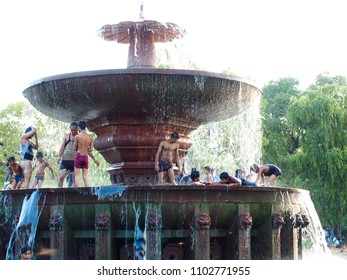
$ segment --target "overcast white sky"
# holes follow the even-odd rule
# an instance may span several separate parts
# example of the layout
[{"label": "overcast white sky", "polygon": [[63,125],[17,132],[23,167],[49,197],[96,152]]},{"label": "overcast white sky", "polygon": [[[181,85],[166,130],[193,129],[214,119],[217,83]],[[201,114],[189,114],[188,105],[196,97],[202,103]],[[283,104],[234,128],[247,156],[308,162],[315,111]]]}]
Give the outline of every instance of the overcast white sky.
[{"label": "overcast white sky", "polygon": [[[208,71],[220,72],[229,68],[240,77],[251,77],[261,86],[271,80],[291,76],[299,79],[303,87],[314,81],[315,76],[325,71],[335,74],[347,76],[346,34],[347,22],[345,1],[341,0],[220,0],[209,1],[181,0],[144,0],[144,19],[176,23],[186,29],[187,35],[183,42],[195,62]],[[0,108],[22,99],[22,92],[33,81],[47,76],[79,71],[115,68],[126,68],[127,60],[127,46],[104,41],[96,33],[104,24],[115,24],[122,21],[139,19],[140,0],[13,0],[0,2],[0,82]]]}]

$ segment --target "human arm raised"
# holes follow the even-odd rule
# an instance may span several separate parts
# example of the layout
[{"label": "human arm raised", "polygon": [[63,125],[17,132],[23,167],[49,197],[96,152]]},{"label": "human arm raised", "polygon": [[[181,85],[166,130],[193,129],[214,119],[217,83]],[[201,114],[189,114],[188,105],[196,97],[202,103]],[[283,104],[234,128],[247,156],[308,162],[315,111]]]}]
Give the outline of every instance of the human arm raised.
[{"label": "human arm raised", "polygon": [[37,132],[35,128],[33,126],[33,129],[35,132],[33,136],[35,140],[35,143],[32,143],[31,141],[32,148],[38,150],[39,145],[38,140]]}]

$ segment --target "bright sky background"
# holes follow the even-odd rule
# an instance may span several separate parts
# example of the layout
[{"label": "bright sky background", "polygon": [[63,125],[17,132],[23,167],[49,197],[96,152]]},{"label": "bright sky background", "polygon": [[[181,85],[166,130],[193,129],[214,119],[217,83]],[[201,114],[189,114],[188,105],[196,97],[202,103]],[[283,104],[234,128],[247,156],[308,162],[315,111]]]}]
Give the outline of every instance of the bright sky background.
[{"label": "bright sky background", "polygon": [[[186,29],[187,33],[184,42],[195,63],[207,71],[220,72],[229,68],[240,77],[252,77],[260,87],[271,80],[289,76],[299,79],[303,88],[312,83],[317,75],[325,71],[335,75],[347,76],[347,49],[346,30],[347,26],[346,5],[344,0],[223,0],[204,1],[186,0],[144,0],[144,19],[176,23]],[[121,21],[139,20],[140,0],[12,0],[0,2],[0,82],[0,108],[5,107],[8,103],[23,100],[22,92],[32,81],[48,76],[79,71],[116,68],[127,68],[127,46],[105,41],[97,36],[97,32],[104,24],[115,24]]]}]

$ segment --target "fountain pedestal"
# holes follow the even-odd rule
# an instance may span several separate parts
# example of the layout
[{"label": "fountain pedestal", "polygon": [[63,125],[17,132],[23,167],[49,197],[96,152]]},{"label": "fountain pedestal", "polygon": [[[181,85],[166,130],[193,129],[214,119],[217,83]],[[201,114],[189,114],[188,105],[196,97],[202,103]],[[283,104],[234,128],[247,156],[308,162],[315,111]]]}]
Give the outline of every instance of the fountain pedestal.
[{"label": "fountain pedestal", "polygon": [[[121,183],[130,185],[141,184],[157,184],[158,180],[157,173],[154,168],[154,161],[156,152],[161,141],[165,139],[165,135],[168,138],[173,131],[177,131],[180,135],[178,142],[180,147],[180,154],[181,158],[191,145],[191,141],[187,135],[189,134],[192,129],[180,125],[160,124],[141,124],[141,120],[133,124],[128,120],[121,120],[110,122],[110,119],[103,118],[103,123],[100,120],[87,123],[96,134],[97,138],[94,145],[98,152],[102,154],[105,160],[111,164],[109,170],[112,184]],[[177,161],[174,158],[174,163]]]}]

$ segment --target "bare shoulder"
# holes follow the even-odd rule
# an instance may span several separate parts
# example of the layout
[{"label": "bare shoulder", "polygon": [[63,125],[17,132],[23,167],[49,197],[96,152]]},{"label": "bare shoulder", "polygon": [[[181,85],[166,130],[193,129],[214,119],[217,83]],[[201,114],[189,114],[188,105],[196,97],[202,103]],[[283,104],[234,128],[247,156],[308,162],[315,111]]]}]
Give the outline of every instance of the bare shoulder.
[{"label": "bare shoulder", "polygon": [[162,140],[159,145],[160,147],[165,146],[167,141],[166,140]]},{"label": "bare shoulder", "polygon": [[63,140],[62,141],[66,143],[69,139],[69,134],[67,133],[66,132],[63,136]]}]

